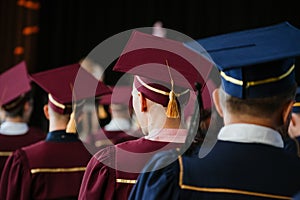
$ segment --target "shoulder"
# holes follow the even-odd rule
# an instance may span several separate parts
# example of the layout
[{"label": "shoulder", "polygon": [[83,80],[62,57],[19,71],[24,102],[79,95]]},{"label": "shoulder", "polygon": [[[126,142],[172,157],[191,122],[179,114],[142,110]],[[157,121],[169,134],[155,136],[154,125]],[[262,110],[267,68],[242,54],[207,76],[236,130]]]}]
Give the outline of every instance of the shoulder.
[{"label": "shoulder", "polygon": [[19,149],[22,150],[24,153],[27,152],[25,153],[30,152],[34,152],[38,151],[38,149],[42,147],[44,145],[45,141],[43,140],[39,141],[38,141],[29,145],[22,147]]},{"label": "shoulder", "polygon": [[44,139],[45,137],[46,139],[47,134],[41,129],[37,127],[31,126],[30,125],[28,132],[29,134],[38,138]]},{"label": "shoulder", "polygon": [[[120,149],[131,152],[140,152],[141,149],[147,146],[148,146],[148,145],[143,138],[138,138],[140,139],[130,140],[124,141],[119,143],[115,145],[114,146],[116,150],[120,150]],[[117,152],[118,154],[118,151]]]},{"label": "shoulder", "polygon": [[177,198],[179,190],[178,185],[179,181],[178,177],[179,169],[178,159],[179,157],[178,153],[174,150],[167,150],[169,151],[160,152],[153,156],[152,158],[144,168],[142,173],[140,174],[136,184],[131,192],[129,199],[131,200],[144,199],[164,199]]},{"label": "shoulder", "polygon": [[178,158],[179,156],[178,151],[172,149],[172,150],[163,151],[159,152],[152,157],[146,166],[150,171],[155,171],[166,167],[172,165],[176,164],[176,162],[175,162]]},{"label": "shoulder", "polygon": [[93,163],[95,165],[101,163],[108,166],[112,166],[114,164],[115,158],[115,146],[109,146],[100,150],[91,158],[90,163],[90,164]]},{"label": "shoulder", "polygon": [[134,140],[127,140],[123,142],[116,144],[117,147],[123,147],[129,145],[133,145],[139,143],[144,143],[144,138],[137,138]]},{"label": "shoulder", "polygon": [[180,159],[181,158],[175,150],[167,150],[169,151],[157,153],[147,164],[144,169],[142,173],[149,173],[149,179],[153,179],[149,182],[155,181],[160,182],[164,182],[162,181],[167,180],[171,179],[174,180],[174,176],[176,178],[179,171],[179,167]]},{"label": "shoulder", "polygon": [[14,165],[23,165],[27,166],[29,165],[28,162],[28,157],[25,151],[21,148],[16,150],[15,150],[11,156],[9,156],[6,162],[11,164],[11,166]]},{"label": "shoulder", "polygon": [[29,126],[29,131],[33,133],[41,134],[46,135],[46,133],[41,129],[35,126]]},{"label": "shoulder", "polygon": [[45,149],[45,143],[47,143],[43,140],[41,140],[23,147],[15,151],[16,155],[22,157],[23,160],[27,160],[25,161],[30,165],[32,165],[32,163],[38,163],[42,160],[44,160],[43,158],[45,157],[44,153],[50,151],[47,149]]}]

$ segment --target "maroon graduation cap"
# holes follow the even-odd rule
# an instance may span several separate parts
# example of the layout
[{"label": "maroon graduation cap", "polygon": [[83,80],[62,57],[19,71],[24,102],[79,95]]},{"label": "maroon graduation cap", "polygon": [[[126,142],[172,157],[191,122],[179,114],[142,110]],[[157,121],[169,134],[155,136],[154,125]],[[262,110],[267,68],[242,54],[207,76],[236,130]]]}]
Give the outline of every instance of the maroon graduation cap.
[{"label": "maroon graduation cap", "polygon": [[65,66],[37,73],[31,75],[32,80],[48,93],[49,100],[49,106],[57,112],[61,114],[70,114],[72,111],[72,101],[77,102],[88,98],[99,97],[103,95],[111,93],[111,89],[104,84],[103,82],[99,81],[95,78],[88,72],[80,66],[77,62],[76,64],[67,65]]},{"label": "maroon graduation cap", "polygon": [[22,61],[0,75],[0,106],[4,108],[6,111],[10,110],[14,108],[22,103],[27,93],[32,90],[31,89],[30,80],[28,76],[27,66],[25,61]]},{"label": "maroon graduation cap", "polygon": [[132,74],[136,75],[134,81],[135,86],[139,92],[143,93],[145,97],[166,107],[167,107],[167,117],[176,118],[179,116],[175,102],[187,102],[190,91],[196,90],[195,83],[197,82],[204,86],[206,81],[214,64],[205,57],[197,52],[187,47],[182,43],[177,41],[159,37],[137,31],[133,31],[131,36],[117,62],[113,69],[113,70]]}]

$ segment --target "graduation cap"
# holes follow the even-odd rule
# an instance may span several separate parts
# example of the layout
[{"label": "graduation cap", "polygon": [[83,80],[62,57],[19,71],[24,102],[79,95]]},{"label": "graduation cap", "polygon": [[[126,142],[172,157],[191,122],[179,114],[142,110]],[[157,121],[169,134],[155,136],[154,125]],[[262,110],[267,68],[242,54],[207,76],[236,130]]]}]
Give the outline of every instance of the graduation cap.
[{"label": "graduation cap", "polygon": [[88,98],[97,97],[110,93],[111,93],[111,89],[106,86],[103,82],[99,81],[92,75],[76,63],[76,64],[67,65],[65,66],[37,73],[31,75],[32,80],[48,93],[48,102],[52,109],[58,113],[63,114],[68,114],[72,113],[72,101],[77,102],[84,100]]},{"label": "graduation cap", "polygon": [[133,31],[131,36],[122,53],[113,69],[115,71],[125,72],[136,75],[134,79],[134,84],[138,91],[142,93],[147,98],[166,107],[167,107],[167,116],[173,118],[179,117],[177,103],[177,101],[182,102],[187,102],[190,89],[192,91],[196,90],[195,83],[199,82],[203,87],[213,65],[210,61],[198,53],[184,46],[183,43],[165,38],[155,36],[137,31]]},{"label": "graduation cap", "polygon": [[31,91],[30,78],[29,80],[26,63],[27,62],[23,61],[6,71],[0,75],[0,106],[4,108],[7,112],[8,111],[13,109],[22,103],[26,98],[26,94]]},{"label": "graduation cap", "polygon": [[300,113],[300,87],[298,87],[296,93],[295,99],[295,103],[294,103],[292,112],[296,113]]},{"label": "graduation cap", "polygon": [[[197,41],[208,53],[210,57],[218,68],[222,79],[222,86],[226,93],[238,98],[257,98],[270,97],[279,94],[287,88],[292,87],[295,83],[295,72],[294,58],[300,54],[300,30],[293,26],[287,22],[283,22],[275,25],[241,31],[215,36],[205,38]],[[194,41],[185,43],[186,46],[197,51],[195,47],[196,43]]]},{"label": "graduation cap", "polygon": [[99,103],[103,105],[118,104],[128,105],[131,99],[132,86],[127,85],[129,86],[121,85],[123,86],[113,86],[111,90],[112,90],[112,93],[107,94],[102,96],[100,99]]},{"label": "graduation cap", "polygon": [[[115,112],[115,111],[119,112],[120,111],[124,111],[128,110],[129,113],[132,113],[133,109],[132,100],[132,95],[131,97],[132,91],[132,85],[116,85],[112,87],[112,93],[105,95],[104,95],[101,97],[99,102],[100,106],[103,105],[110,105],[111,111],[111,112]],[[98,110],[100,116],[106,116],[106,113],[103,107],[99,107]]]}]

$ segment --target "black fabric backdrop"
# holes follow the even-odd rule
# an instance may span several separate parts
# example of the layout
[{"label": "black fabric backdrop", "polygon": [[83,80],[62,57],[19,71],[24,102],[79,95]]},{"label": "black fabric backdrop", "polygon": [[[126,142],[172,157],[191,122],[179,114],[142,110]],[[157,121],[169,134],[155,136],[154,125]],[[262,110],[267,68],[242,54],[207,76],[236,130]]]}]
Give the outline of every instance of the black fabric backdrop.
[{"label": "black fabric backdrop", "polygon": [[[29,55],[23,57],[29,64],[30,72],[36,72],[76,62],[86,55],[98,44],[107,38],[120,32],[139,27],[151,27],[155,21],[161,20],[166,28],[176,30],[185,34],[195,39],[213,35],[246,29],[259,27],[287,21],[300,29],[300,14],[299,7],[296,5],[297,1],[287,0],[283,1],[265,0],[256,1],[252,0],[227,1],[217,0],[188,0],[184,1],[156,0],[143,0],[137,1],[113,0],[107,1],[99,0],[95,1],[89,0],[39,0],[40,6],[38,20],[39,32],[32,37],[37,38],[30,40],[33,44],[34,48]],[[10,67],[17,63],[21,58],[16,58],[12,51],[15,45],[15,41],[17,36],[18,19],[24,17],[16,7],[16,0],[0,0],[0,67],[1,71]],[[41,109],[44,99],[42,92],[37,90],[35,94],[38,99],[36,103],[35,113],[31,121],[32,124],[45,127],[45,120],[41,120],[42,113]],[[297,70],[297,80],[300,79],[299,70]],[[37,14],[26,14],[32,16]]]},{"label": "black fabric backdrop", "polygon": [[100,0],[96,1],[86,0],[41,0],[40,21],[40,28],[38,50],[38,65],[35,70],[41,70],[49,67],[53,67],[77,61],[99,43],[109,37],[122,31],[138,27],[151,27],[156,20],[161,20],[165,27],[179,31],[195,39],[212,35],[273,24],[284,21],[288,21],[292,24],[298,27],[300,26],[300,13],[295,1],[268,1],[264,0],[258,1],[238,1],[202,0],[176,1],[162,0],[122,1],[106,1]]}]

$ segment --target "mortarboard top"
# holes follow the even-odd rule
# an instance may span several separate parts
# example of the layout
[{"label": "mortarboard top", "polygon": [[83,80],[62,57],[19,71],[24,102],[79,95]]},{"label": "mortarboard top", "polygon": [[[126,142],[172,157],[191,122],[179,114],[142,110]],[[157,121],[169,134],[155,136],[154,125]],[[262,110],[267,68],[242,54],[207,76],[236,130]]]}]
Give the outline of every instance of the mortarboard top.
[{"label": "mortarboard top", "polygon": [[296,113],[300,113],[300,87],[298,87],[296,93],[294,106],[293,104],[293,111],[292,112]]},{"label": "mortarboard top", "polygon": [[110,93],[112,91],[105,84],[95,78],[77,63],[41,72],[31,75],[32,80],[48,93],[49,93],[49,103],[52,108],[57,112],[61,114],[68,114],[72,112],[72,101],[80,101],[85,99],[94,97],[98,97],[102,95]]},{"label": "mortarboard top", "polygon": [[30,80],[28,76],[27,68],[26,63],[24,60],[13,67],[6,71],[0,75],[0,106],[2,106],[5,110],[9,110],[20,104],[24,98],[25,94],[31,90]]},{"label": "mortarboard top", "polygon": [[[130,74],[137,75],[134,80],[135,87],[149,99],[153,101],[168,107],[168,111],[172,106],[170,105],[176,106],[172,103],[176,95],[178,101],[185,102],[188,100],[186,89],[195,90],[195,83],[198,82],[203,86],[213,66],[213,64],[206,58],[193,50],[185,47],[182,42],[159,37],[137,31],[133,31],[131,36],[117,62],[113,69],[115,71],[125,72]],[[176,89],[175,87],[181,87],[181,91]],[[171,87],[172,80],[174,84],[174,88]],[[162,83],[166,84],[162,88]],[[167,117],[172,117],[168,113]],[[178,117],[178,113],[173,115]],[[159,85],[155,81],[159,81]]]},{"label": "mortarboard top", "polygon": [[[228,94],[240,98],[256,98],[273,96],[290,86],[295,84],[293,66],[294,62],[293,58],[300,55],[300,30],[286,22],[274,25],[225,34],[205,38],[197,41],[207,52],[213,61],[221,72],[222,82],[223,87]],[[196,50],[195,46],[195,42],[188,42],[184,45]]]},{"label": "mortarboard top", "polygon": [[113,69],[115,71],[130,73],[131,74],[153,79],[170,84],[170,78],[166,64],[167,62],[170,68],[173,80],[175,85],[185,88],[195,88],[194,85],[197,81],[203,85],[212,67],[213,67],[212,63],[198,53],[184,46],[182,42],[177,41],[155,36],[137,31],[133,31],[130,38],[125,47],[116,64]]}]

